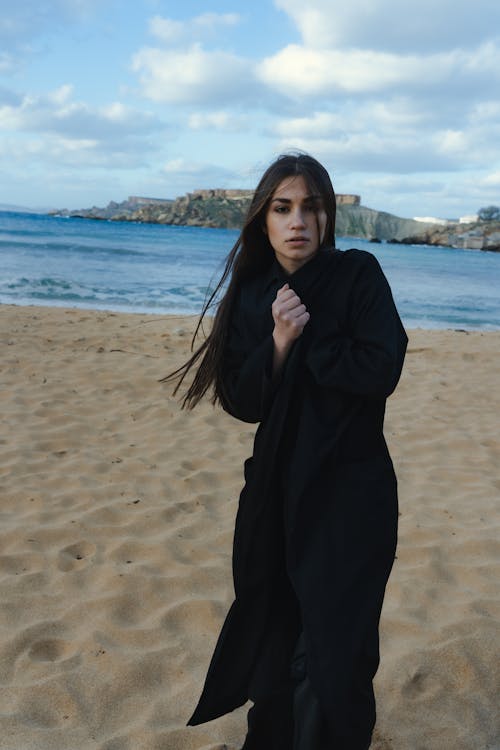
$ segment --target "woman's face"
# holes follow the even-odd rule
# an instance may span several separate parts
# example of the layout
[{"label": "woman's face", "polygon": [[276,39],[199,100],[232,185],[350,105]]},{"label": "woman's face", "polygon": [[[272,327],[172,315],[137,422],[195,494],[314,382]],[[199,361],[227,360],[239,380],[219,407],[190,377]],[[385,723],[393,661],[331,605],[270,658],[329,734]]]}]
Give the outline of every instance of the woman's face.
[{"label": "woman's face", "polygon": [[315,255],[324,237],[327,219],[321,196],[312,194],[304,178],[300,175],[286,178],[279,184],[272,197],[266,213],[266,232],[270,243],[280,264],[287,273],[291,274],[303,265]]}]

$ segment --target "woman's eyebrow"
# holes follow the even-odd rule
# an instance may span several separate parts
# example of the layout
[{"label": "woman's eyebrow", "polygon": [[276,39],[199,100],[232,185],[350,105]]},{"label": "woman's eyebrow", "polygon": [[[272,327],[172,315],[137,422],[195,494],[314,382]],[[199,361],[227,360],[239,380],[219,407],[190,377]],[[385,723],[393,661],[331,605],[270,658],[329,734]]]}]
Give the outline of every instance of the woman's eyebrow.
[{"label": "woman's eyebrow", "polygon": [[[303,202],[318,202],[322,201],[321,195],[307,195],[303,200]],[[271,202],[277,202],[289,204],[293,201],[291,199],[277,196],[273,198]]]}]

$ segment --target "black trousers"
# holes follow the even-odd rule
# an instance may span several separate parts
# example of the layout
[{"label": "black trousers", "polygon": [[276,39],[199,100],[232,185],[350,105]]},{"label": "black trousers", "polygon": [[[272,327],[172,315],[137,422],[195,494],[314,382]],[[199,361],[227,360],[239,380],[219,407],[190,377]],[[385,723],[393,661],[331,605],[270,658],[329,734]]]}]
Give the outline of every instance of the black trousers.
[{"label": "black trousers", "polygon": [[300,635],[296,646],[291,665],[289,682],[267,698],[259,700],[253,705],[248,714],[248,731],[242,750],[368,750],[371,742],[371,732],[363,732],[361,736],[348,738],[333,738],[329,729],[318,700],[308,678],[303,634]]}]

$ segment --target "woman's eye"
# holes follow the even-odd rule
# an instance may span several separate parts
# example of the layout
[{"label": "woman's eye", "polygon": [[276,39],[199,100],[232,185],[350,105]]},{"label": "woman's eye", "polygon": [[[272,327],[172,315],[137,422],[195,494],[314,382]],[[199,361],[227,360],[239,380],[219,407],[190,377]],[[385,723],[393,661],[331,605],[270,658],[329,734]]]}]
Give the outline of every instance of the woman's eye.
[{"label": "woman's eye", "polygon": [[276,206],[275,208],[275,212],[280,214],[285,213],[289,210],[288,209],[286,206]]}]

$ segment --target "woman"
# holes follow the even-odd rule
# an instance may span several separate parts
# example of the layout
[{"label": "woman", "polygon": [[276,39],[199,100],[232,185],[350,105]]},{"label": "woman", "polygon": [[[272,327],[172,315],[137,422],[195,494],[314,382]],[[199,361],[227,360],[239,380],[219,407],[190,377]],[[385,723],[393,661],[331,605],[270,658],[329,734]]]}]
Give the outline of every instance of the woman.
[{"label": "woman", "polygon": [[372,681],[378,666],[378,624],[386,584],[395,554],[398,515],[396,480],[382,430],[386,399],[395,388],[401,372],[407,340],[386,280],[374,256],[359,250],[340,251],[334,248],[335,196],[327,171],[313,158],[304,154],[280,156],[266,171],[257,188],[240,236],[231,252],[215,295],[228,278],[229,284],[218,307],[210,335],[182,368],[169,377],[183,378],[194,365],[197,371],[182,405],[192,408],[211,387],[214,401],[240,420],[260,423],[255,438],[253,456],[245,464],[245,485],[240,497],[233,547],[234,601],[226,618],[209,669],[202,695],[189,724],[201,724],[224,714],[252,699],[244,750],[367,750],[376,718]]}]

